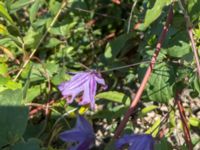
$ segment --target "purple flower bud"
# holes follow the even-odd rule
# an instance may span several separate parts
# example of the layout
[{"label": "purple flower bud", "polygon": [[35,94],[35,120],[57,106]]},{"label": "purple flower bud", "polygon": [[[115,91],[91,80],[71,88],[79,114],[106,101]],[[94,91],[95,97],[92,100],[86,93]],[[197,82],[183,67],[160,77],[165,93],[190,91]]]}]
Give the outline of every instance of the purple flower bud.
[{"label": "purple flower bud", "polygon": [[154,150],[154,141],[152,136],[151,135],[143,134],[141,135],[124,135],[123,137],[116,141],[116,148],[119,149],[123,147],[124,145],[128,145],[129,149],[127,150]]},{"label": "purple flower bud", "polygon": [[73,147],[70,148],[70,150],[88,150],[94,143],[95,139],[95,135],[92,127],[88,121],[83,117],[82,116],[78,116],[75,128],[72,129],[64,132],[60,134],[60,137],[63,141],[68,142],[72,142],[79,143]]},{"label": "purple flower bud", "polygon": [[66,98],[68,103],[72,103],[76,96],[82,94],[82,99],[79,103],[79,105],[83,105],[90,104],[91,108],[91,109],[95,109],[95,98],[97,87],[97,83],[102,85],[105,90],[107,87],[104,80],[101,76],[101,74],[96,72],[97,71],[90,71],[88,72],[82,72],[78,73],[72,77],[69,81],[61,83],[58,88],[62,93],[62,95]]}]

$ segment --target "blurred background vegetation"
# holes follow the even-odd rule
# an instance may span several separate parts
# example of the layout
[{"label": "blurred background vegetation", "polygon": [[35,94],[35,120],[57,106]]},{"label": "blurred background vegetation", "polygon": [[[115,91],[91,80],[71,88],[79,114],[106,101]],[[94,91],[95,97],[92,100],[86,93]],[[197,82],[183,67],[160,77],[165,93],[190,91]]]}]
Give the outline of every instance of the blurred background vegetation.
[{"label": "blurred background vegetation", "polygon": [[[73,127],[75,120],[75,111],[86,115],[93,123],[97,139],[94,149],[103,149],[109,142],[121,118],[126,111],[139,86],[154,51],[157,40],[162,30],[171,0],[65,0],[0,0],[0,7],[0,115],[0,145],[1,149],[20,149],[33,150],[46,149],[51,150],[66,149],[66,144],[60,141],[58,136],[60,132]],[[174,18],[159,56],[156,65],[140,102],[124,132],[129,133],[151,133],[157,140],[156,149],[187,149],[184,140],[181,122],[178,111],[173,99],[177,90],[182,92],[181,97],[186,114],[194,147],[199,150],[200,132],[200,81],[196,72],[196,67],[183,14],[179,7],[177,2],[174,2]],[[70,79],[69,73],[87,70],[84,66],[101,72],[109,87],[106,92],[99,91],[96,97],[97,110],[93,112],[85,106],[81,107],[74,103],[68,106],[56,87],[62,82]],[[189,0],[184,6],[188,13],[193,24],[195,40],[198,51],[200,52],[200,0]],[[111,69],[131,64],[136,64],[129,67]],[[165,135],[160,136],[161,130]]]}]

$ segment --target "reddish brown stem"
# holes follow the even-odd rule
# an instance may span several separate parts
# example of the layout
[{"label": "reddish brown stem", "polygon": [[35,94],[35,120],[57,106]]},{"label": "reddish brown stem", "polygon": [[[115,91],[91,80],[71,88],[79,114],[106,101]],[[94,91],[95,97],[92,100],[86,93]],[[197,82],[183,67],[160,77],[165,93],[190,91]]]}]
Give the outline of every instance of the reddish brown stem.
[{"label": "reddish brown stem", "polygon": [[112,0],[112,2],[118,5],[122,3],[121,2],[120,0]]},{"label": "reddish brown stem", "polygon": [[33,118],[33,116],[41,110],[45,110],[45,115],[49,115],[46,113],[50,111],[47,111],[50,109],[48,108],[50,104],[51,106],[55,101],[56,100],[52,100],[48,102],[47,103],[37,107],[29,112],[29,118]]},{"label": "reddish brown stem", "polygon": [[193,145],[192,145],[190,133],[187,122],[188,122],[185,114],[184,107],[183,107],[179,96],[179,92],[177,92],[176,95],[175,99],[175,103],[177,104],[179,112],[183,127],[184,134],[185,136],[185,140],[189,150],[192,150],[193,149]]},{"label": "reddish brown stem", "polygon": [[146,72],[142,82],[136,94],[134,99],[133,99],[131,104],[123,119],[120,123],[120,124],[116,130],[115,133],[114,137],[115,139],[119,137],[121,134],[129,119],[129,118],[140,99],[145,87],[150,76],[154,67],[156,61],[162,45],[166,36],[166,34],[168,30],[170,24],[171,24],[173,16],[173,7],[171,6],[169,10],[167,20],[165,26],[164,26],[161,34],[157,43],[156,48],[156,49],[153,55],[149,66]]},{"label": "reddish brown stem", "polygon": [[178,0],[178,5],[179,3],[180,8],[183,12],[186,24],[188,34],[190,39],[191,45],[194,55],[195,61],[196,61],[197,69],[197,71],[200,79],[200,67],[199,56],[196,46],[194,39],[193,32],[193,25],[188,14],[183,5],[183,4],[182,0]]},{"label": "reddish brown stem", "polygon": [[165,136],[166,128],[162,128],[159,133],[159,139],[161,139]]},{"label": "reddish brown stem", "polygon": [[196,48],[196,46],[193,35],[193,31],[192,27],[189,27],[188,29],[188,33],[190,38],[191,44],[195,59],[197,67],[197,71],[200,79],[200,65],[198,52]]}]

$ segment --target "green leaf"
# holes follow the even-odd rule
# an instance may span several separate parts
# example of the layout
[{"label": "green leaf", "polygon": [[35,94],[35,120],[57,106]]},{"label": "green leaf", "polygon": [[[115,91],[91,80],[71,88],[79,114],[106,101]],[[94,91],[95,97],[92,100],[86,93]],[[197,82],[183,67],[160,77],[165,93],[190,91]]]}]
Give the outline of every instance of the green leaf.
[{"label": "green leaf", "polygon": [[69,22],[63,25],[61,25],[58,27],[53,27],[50,29],[50,33],[54,35],[69,36],[71,35],[69,34],[73,28],[74,28],[77,23],[78,22],[73,21],[75,22]]},{"label": "green leaf", "polygon": [[29,141],[24,143],[25,142],[20,142],[15,144],[15,145],[11,147],[11,150],[41,150],[40,146],[39,145],[39,141],[35,139],[30,139]]},{"label": "green leaf", "polygon": [[24,45],[25,43],[26,47],[31,48],[35,48],[36,46],[39,42],[41,35],[42,37],[42,32],[39,28],[37,31],[35,30],[31,27],[30,27],[23,40],[24,40]]},{"label": "green leaf", "polygon": [[107,109],[102,109],[104,110],[99,111],[91,117],[101,119],[107,119],[108,121],[112,121],[113,119],[122,117],[126,112],[128,108],[128,106],[124,107],[123,103],[122,105],[117,106],[113,108]]},{"label": "green leaf", "polygon": [[193,78],[192,86],[196,92],[197,91],[200,95],[200,79],[198,75],[195,75]]},{"label": "green leaf", "polygon": [[23,88],[23,99],[25,99],[27,94],[28,89],[30,85],[30,77],[32,69],[32,65],[30,69],[31,70],[29,70],[27,78],[25,82],[25,84]]},{"label": "green leaf", "polygon": [[37,13],[39,9],[42,5],[44,2],[43,0],[35,0],[34,5],[33,3],[30,9],[29,8],[30,15],[29,15],[31,23],[33,23],[35,21]]},{"label": "green leaf", "polygon": [[57,13],[61,6],[61,3],[56,0],[50,0],[49,5],[49,11],[54,15]]},{"label": "green leaf", "polygon": [[194,117],[190,117],[189,120],[190,125],[194,126],[195,127],[199,127],[200,125],[200,120],[198,118]]},{"label": "green leaf", "polygon": [[117,57],[119,54],[124,48],[128,43],[129,41],[133,36],[132,32],[131,34],[123,34],[119,36],[115,39],[107,44],[105,49],[105,53],[104,54],[105,58],[109,59],[113,59]]},{"label": "green leaf", "polygon": [[139,116],[143,117],[144,116],[149,112],[154,110],[158,108],[158,106],[154,105],[149,105],[151,106],[146,106],[148,107],[143,108],[139,114]]},{"label": "green leaf", "polygon": [[0,16],[2,16],[5,20],[14,25],[14,23],[6,8],[3,2],[0,2]]},{"label": "green leaf", "polygon": [[158,119],[156,119],[155,123],[144,133],[148,134],[152,134],[153,138],[154,136],[155,138],[158,133],[160,128],[160,125],[161,121],[159,117]]},{"label": "green leaf", "polygon": [[55,38],[50,38],[50,39],[46,45],[44,46],[47,48],[54,48],[61,43],[63,43],[61,41]]},{"label": "green leaf", "polygon": [[16,83],[18,82],[13,81],[8,77],[4,77],[0,75],[0,92],[6,89],[10,89],[14,90],[19,89],[22,87],[21,83]]},{"label": "green leaf", "polygon": [[185,31],[181,31],[183,30],[176,32],[170,36],[171,37],[167,39],[166,44],[164,47],[165,50],[166,48],[167,55],[171,56],[172,57],[181,58],[188,55],[186,54],[190,54],[191,51],[192,53],[191,47],[188,41],[189,41],[188,37],[188,33]]},{"label": "green leaf", "polygon": [[169,117],[169,121],[172,128],[175,127],[176,127],[176,123],[175,112],[172,110],[170,113]]},{"label": "green leaf", "polygon": [[179,41],[179,43],[175,44],[171,47],[167,49],[167,54],[170,56],[180,58],[187,54],[191,51],[190,45],[187,43],[183,41]]},{"label": "green leaf", "polygon": [[95,98],[100,99],[104,99],[110,101],[119,103],[123,103],[127,105],[130,103],[130,98],[126,95],[123,93],[115,91],[109,91],[107,92],[103,92],[96,95]]},{"label": "green leaf", "polygon": [[0,75],[6,76],[8,72],[8,65],[4,63],[0,63]]},{"label": "green leaf", "polygon": [[46,71],[43,65],[41,64],[33,63],[33,66],[32,71],[30,77],[30,82],[39,81],[44,81],[47,77]]},{"label": "green leaf", "polygon": [[189,16],[190,16],[192,20],[198,19],[200,15],[200,1],[198,0],[191,0],[187,1],[188,5],[187,6],[189,14]]},{"label": "green leaf", "polygon": [[13,13],[20,9],[33,3],[34,1],[20,0],[16,1],[14,3],[12,2],[9,8],[10,12]]},{"label": "green leaf", "polygon": [[160,141],[155,144],[155,150],[171,150],[172,148],[171,144],[168,142],[166,138],[162,138]]},{"label": "green leaf", "polygon": [[44,65],[45,69],[48,71],[48,75],[51,76],[55,73],[57,73],[57,71],[59,67],[57,63],[53,62],[51,62],[53,63],[49,62],[45,64]]},{"label": "green leaf", "polygon": [[54,85],[59,85],[61,82],[69,80],[71,77],[70,75],[66,74],[66,73],[65,69],[60,68],[59,70],[58,68],[57,74],[52,77],[51,80]]},{"label": "green leaf", "polygon": [[4,76],[0,75],[0,85],[5,85],[9,79],[6,77],[2,77]]},{"label": "green leaf", "polygon": [[7,84],[6,82],[6,87],[9,89],[15,90],[21,88],[22,87],[21,83],[18,83],[14,81],[10,80],[8,80]]},{"label": "green leaf", "polygon": [[171,0],[156,0],[156,1],[153,7],[152,8],[147,10],[144,21],[144,28],[146,28],[160,16],[162,12],[162,9],[166,6],[168,6],[171,2]]},{"label": "green leaf", "polygon": [[[166,103],[174,96],[174,91],[175,75],[174,71],[172,67],[165,63],[159,63],[161,64],[156,64],[152,74],[151,75],[151,76],[146,87],[146,89],[147,95],[150,100],[159,102]],[[147,70],[144,68],[143,68],[143,69]]]},{"label": "green leaf", "polygon": [[0,93],[0,127],[1,125],[0,132],[0,147],[1,147],[7,144],[13,144],[19,140],[22,136],[26,128],[26,126],[28,119],[28,107],[23,106],[22,103],[23,98],[22,97],[22,91],[20,90],[16,90],[14,91],[10,90],[6,90]]},{"label": "green leaf", "polygon": [[0,25],[0,35],[4,35],[2,36],[8,35],[8,32],[6,26],[5,26],[1,24]]},{"label": "green leaf", "polygon": [[24,103],[30,102],[35,98],[41,94],[41,86],[37,85],[39,86],[34,86],[28,89],[26,96],[25,100],[24,98]]}]

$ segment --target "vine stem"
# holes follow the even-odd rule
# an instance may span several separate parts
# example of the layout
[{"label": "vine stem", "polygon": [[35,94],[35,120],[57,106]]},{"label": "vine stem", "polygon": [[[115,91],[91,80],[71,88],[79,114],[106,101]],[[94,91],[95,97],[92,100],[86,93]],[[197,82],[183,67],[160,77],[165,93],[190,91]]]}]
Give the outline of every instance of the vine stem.
[{"label": "vine stem", "polygon": [[151,61],[149,60],[145,60],[147,61],[139,62],[131,64],[118,67],[111,68],[107,70],[104,70],[98,72],[103,73],[113,71],[122,69],[136,66],[141,64],[148,63]]},{"label": "vine stem", "polygon": [[193,25],[191,21],[190,22],[190,18],[187,12],[183,6],[183,4],[181,0],[178,0],[178,3],[180,8],[183,12],[186,24],[188,34],[190,39],[191,45],[194,55],[195,61],[196,61],[197,71],[200,79],[200,68],[199,55],[197,50],[195,40],[194,42],[193,29]]},{"label": "vine stem", "polygon": [[188,122],[185,114],[184,107],[182,105],[181,100],[179,94],[180,96],[180,92],[177,91],[176,94],[175,99],[175,103],[177,104],[179,112],[183,127],[184,134],[185,136],[185,140],[189,150],[193,150],[193,145],[192,145],[190,133],[189,128],[187,122]]},{"label": "vine stem", "polygon": [[157,59],[157,57],[160,51],[165,38],[169,27],[172,21],[173,17],[173,9],[172,4],[169,9],[166,24],[164,26],[161,34],[156,45],[156,49],[152,57],[151,61],[143,79],[143,80],[136,94],[134,99],[133,99],[131,104],[123,119],[120,123],[116,130],[114,135],[114,139],[117,139],[121,134],[126,125],[127,121],[128,123],[129,118],[140,99],[145,87],[150,76],[155,65],[155,63]]},{"label": "vine stem", "polygon": [[36,108],[30,111],[29,114],[29,118],[33,118],[33,116],[41,110],[45,110],[45,115],[48,115],[49,111],[50,108],[53,103],[55,103],[55,100],[52,100],[50,101],[45,104],[41,104],[29,103],[25,105],[30,106],[36,106]]},{"label": "vine stem", "polygon": [[48,33],[55,23],[60,15],[64,7],[66,6],[67,2],[68,1],[64,0],[61,6],[61,7],[56,14],[51,23],[44,34],[41,38],[40,40],[33,51],[32,52],[28,58],[24,63],[22,67],[17,74],[14,79],[15,82],[20,75],[26,66],[27,66],[31,59],[34,55],[38,49],[42,42],[44,40]]},{"label": "vine stem", "polygon": [[130,32],[130,28],[133,14],[135,8],[138,1],[139,0],[135,0],[135,1],[132,6],[129,19],[128,21],[127,34]]}]

